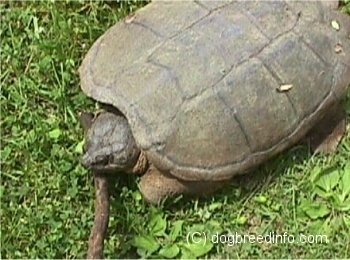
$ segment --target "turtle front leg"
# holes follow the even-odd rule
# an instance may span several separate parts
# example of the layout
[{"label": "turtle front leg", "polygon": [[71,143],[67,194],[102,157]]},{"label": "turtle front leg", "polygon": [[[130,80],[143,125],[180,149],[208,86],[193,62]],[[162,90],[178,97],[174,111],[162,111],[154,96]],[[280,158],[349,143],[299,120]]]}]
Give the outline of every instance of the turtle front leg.
[{"label": "turtle front leg", "polygon": [[144,196],[145,200],[153,204],[158,204],[167,197],[177,196],[178,195],[203,196],[211,194],[219,189],[225,185],[229,181],[187,181],[181,180],[175,177],[168,174],[163,173],[159,171],[153,166],[151,166],[144,176],[141,177],[140,188],[141,192]]},{"label": "turtle front leg", "polygon": [[312,150],[316,153],[334,153],[342,138],[345,134],[346,128],[346,113],[344,109],[339,102],[330,108],[327,113],[310,131],[307,137],[307,141],[308,141]]}]

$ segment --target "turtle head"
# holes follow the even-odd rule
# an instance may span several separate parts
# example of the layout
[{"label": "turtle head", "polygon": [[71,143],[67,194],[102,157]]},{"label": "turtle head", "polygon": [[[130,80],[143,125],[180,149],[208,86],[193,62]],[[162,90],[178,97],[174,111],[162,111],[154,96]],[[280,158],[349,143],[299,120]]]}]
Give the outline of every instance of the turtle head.
[{"label": "turtle head", "polygon": [[87,168],[97,172],[108,172],[112,173],[119,172],[128,172],[132,171],[138,160],[140,154],[140,150],[136,145],[136,143],[127,120],[121,113],[105,111],[97,115],[95,119],[90,115],[85,113],[81,114],[81,121],[86,133],[85,152],[82,158],[82,164]]}]

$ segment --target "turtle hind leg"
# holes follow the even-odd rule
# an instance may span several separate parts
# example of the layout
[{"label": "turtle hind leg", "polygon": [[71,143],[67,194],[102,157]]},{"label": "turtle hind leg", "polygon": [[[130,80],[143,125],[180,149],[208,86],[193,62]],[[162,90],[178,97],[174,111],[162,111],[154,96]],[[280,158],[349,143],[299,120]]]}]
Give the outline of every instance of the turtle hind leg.
[{"label": "turtle hind leg", "polygon": [[307,137],[308,141],[313,152],[318,153],[326,153],[326,154],[335,152],[342,138],[345,134],[346,128],[346,113],[344,109],[339,102],[331,107],[327,113],[310,131]]},{"label": "turtle hind leg", "polygon": [[173,176],[166,174],[162,173],[152,166],[151,166],[145,175],[141,176],[140,188],[141,192],[144,196],[145,200],[153,204],[158,204],[167,197],[177,196],[182,194],[196,197],[208,195],[213,193],[225,185],[229,181],[186,181],[180,180]]}]

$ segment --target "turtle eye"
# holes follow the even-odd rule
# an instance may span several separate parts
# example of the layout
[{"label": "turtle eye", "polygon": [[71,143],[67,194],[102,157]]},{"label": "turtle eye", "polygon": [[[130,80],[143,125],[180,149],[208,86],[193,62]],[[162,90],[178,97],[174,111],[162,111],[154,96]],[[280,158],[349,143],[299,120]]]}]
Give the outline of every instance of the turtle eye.
[{"label": "turtle eye", "polygon": [[97,165],[102,166],[108,165],[109,161],[109,157],[111,156],[99,155],[97,157],[96,155],[95,163],[94,161],[93,165]]}]

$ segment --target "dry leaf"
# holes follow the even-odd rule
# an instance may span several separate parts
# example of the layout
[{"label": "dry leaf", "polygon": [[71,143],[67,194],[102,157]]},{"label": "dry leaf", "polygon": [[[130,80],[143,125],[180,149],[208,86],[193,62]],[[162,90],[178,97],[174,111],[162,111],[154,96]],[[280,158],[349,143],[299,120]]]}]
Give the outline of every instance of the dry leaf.
[{"label": "dry leaf", "polygon": [[331,22],[331,26],[337,31],[341,30],[340,29],[340,26],[338,22],[336,20],[332,20]]},{"label": "dry leaf", "polygon": [[283,84],[285,85],[281,85],[276,89],[280,92],[285,92],[290,90],[293,86],[292,84]]}]

